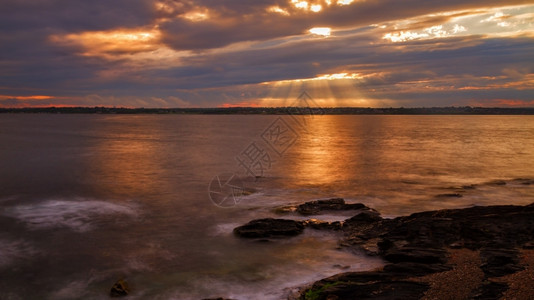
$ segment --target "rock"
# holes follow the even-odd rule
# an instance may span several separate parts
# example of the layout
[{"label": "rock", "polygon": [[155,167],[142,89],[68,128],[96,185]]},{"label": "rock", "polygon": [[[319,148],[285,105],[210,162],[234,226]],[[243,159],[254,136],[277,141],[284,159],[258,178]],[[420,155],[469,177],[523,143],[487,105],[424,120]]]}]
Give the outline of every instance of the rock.
[{"label": "rock", "polygon": [[330,211],[351,210],[366,209],[367,207],[363,204],[359,203],[353,204],[349,204],[345,203],[344,199],[340,198],[332,198],[330,199],[318,200],[307,202],[298,206],[296,210],[299,213],[303,215],[315,215],[319,214],[324,211]]},{"label": "rock", "polygon": [[471,292],[471,299],[499,299],[509,287],[505,284],[491,279],[524,270],[519,261],[518,249],[522,247],[526,249],[533,247],[534,225],[534,203],[526,206],[503,205],[422,212],[393,219],[382,219],[378,214],[374,215],[367,210],[345,221],[342,228],[345,237],[342,244],[370,253],[374,252],[392,263],[385,266],[382,271],[343,273],[315,282],[312,287],[301,293],[301,299],[367,299],[419,299],[428,288],[427,284],[419,283],[418,277],[451,270],[448,261],[447,249],[452,248],[466,248],[480,251],[481,269],[484,273],[484,284]]},{"label": "rock", "polygon": [[493,185],[506,185],[506,181],[502,180],[494,180],[489,182],[486,184]]},{"label": "rock", "polygon": [[478,288],[473,291],[470,298],[474,300],[487,300],[500,299],[505,291],[508,290],[508,285],[502,283],[486,281]]},{"label": "rock", "polygon": [[311,228],[319,230],[340,230],[342,226],[342,223],[338,221],[332,222],[323,221],[315,219],[311,219],[304,221],[304,225]]},{"label": "rock", "polygon": [[201,300],[236,300],[234,299],[220,297],[216,298],[206,298]]},{"label": "rock", "polygon": [[534,241],[531,241],[527,242],[523,245],[523,249],[534,249]]},{"label": "rock", "polygon": [[408,281],[406,277],[400,276],[394,276],[380,271],[372,272],[351,272],[339,274],[319,281],[313,284],[313,286],[302,292],[300,299],[304,300],[311,299],[385,299],[419,299],[428,288],[428,284]]},{"label": "rock", "polygon": [[436,263],[438,264],[431,264],[411,262],[401,262],[399,263],[389,264],[384,267],[383,270],[385,272],[398,274],[402,274],[406,276],[421,276],[429,274],[434,273],[442,272],[451,270],[451,267],[447,265]]},{"label": "rock", "polygon": [[119,279],[112,287],[110,291],[110,296],[113,297],[120,297],[127,296],[129,293],[129,289],[128,285],[126,281],[122,279]]},{"label": "rock", "polygon": [[515,273],[524,269],[521,265],[517,250],[505,249],[482,249],[480,253],[481,258],[483,262],[481,268],[487,277],[498,277],[510,274]]},{"label": "rock", "polygon": [[285,214],[294,212],[298,209],[297,208],[296,206],[289,205],[291,206],[283,206],[277,207],[273,209],[273,212],[277,214]]},{"label": "rock", "polygon": [[434,197],[440,198],[449,197],[454,197],[458,198],[463,197],[463,195],[459,193],[446,193],[444,194],[439,194]]},{"label": "rock", "polygon": [[347,241],[354,245],[363,244],[367,240],[378,237],[382,239],[378,244],[380,248],[386,249],[385,245],[402,241],[416,247],[439,249],[452,245],[456,247],[461,246],[471,249],[478,249],[497,245],[507,248],[521,247],[531,241],[534,234],[534,205],[522,206],[509,206],[474,207],[463,209],[432,211],[413,214],[409,216],[392,219],[384,219],[369,223],[364,226],[356,218],[347,220],[343,227]]},{"label": "rock", "polygon": [[302,233],[304,229],[304,226],[302,222],[293,220],[281,219],[266,218],[264,219],[259,219],[251,221],[244,225],[238,227],[234,229],[234,233],[240,237],[249,238],[264,238],[273,237],[294,236]]},{"label": "rock", "polygon": [[440,249],[416,248],[408,247],[400,249],[389,250],[385,252],[384,258],[389,261],[394,263],[405,262],[410,262],[430,264],[443,263],[447,261],[446,257],[447,253],[444,249]]}]

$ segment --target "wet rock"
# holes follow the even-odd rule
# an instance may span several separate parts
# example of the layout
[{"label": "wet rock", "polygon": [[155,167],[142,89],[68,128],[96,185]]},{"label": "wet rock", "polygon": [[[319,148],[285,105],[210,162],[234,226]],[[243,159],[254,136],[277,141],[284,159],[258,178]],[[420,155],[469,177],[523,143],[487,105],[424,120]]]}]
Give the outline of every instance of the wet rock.
[{"label": "wet rock", "polygon": [[340,198],[332,198],[330,199],[318,200],[307,202],[298,206],[296,210],[299,213],[303,215],[315,215],[319,214],[324,211],[332,211],[351,210],[366,209],[367,207],[363,204],[359,203],[353,204],[349,204],[345,203],[344,199]]},{"label": "wet rock", "polygon": [[490,185],[505,185],[507,184],[506,181],[502,180],[494,180],[487,183]]},{"label": "wet rock", "polygon": [[352,222],[346,221],[343,227],[347,240],[354,245],[363,244],[367,240],[378,237],[382,240],[378,246],[383,250],[387,250],[387,244],[407,243],[415,247],[438,249],[446,247],[455,243],[469,249],[479,249],[483,247],[499,247],[510,248],[519,247],[531,241],[534,234],[534,205],[522,206],[500,206],[474,207],[463,209],[432,211],[413,214],[409,216],[392,219],[384,219],[369,223],[364,227],[361,222]]},{"label": "wet rock", "polygon": [[390,264],[386,265],[383,269],[384,273],[385,272],[397,274],[403,274],[406,276],[421,276],[429,274],[434,273],[442,272],[451,270],[450,266],[442,264],[431,264],[411,262],[399,262],[401,263]]},{"label": "wet rock", "polygon": [[128,295],[130,291],[128,285],[126,281],[122,279],[119,279],[112,287],[110,291],[110,296],[113,297],[123,297]]},{"label": "wet rock", "polygon": [[234,299],[220,297],[216,298],[206,298],[201,300],[236,300]]},{"label": "wet rock", "polygon": [[283,206],[277,207],[273,209],[273,212],[277,214],[285,214],[294,212],[298,209],[297,208],[296,206],[289,205],[291,206]]},{"label": "wet rock", "polygon": [[463,197],[463,195],[459,193],[447,193],[443,194],[439,194],[434,197],[441,198],[454,197],[458,198]]},{"label": "wet rock", "polygon": [[420,248],[404,247],[406,248],[399,249],[387,250],[384,256],[385,259],[389,261],[394,263],[405,262],[411,262],[428,264],[445,263],[447,260],[446,256],[447,252],[442,249],[436,249]]},{"label": "wet rock", "polygon": [[302,222],[293,220],[281,219],[266,218],[264,219],[259,219],[251,221],[244,225],[238,227],[234,229],[234,233],[240,237],[249,238],[262,238],[275,237],[294,236],[302,233],[304,229],[304,225]]},{"label": "wet rock", "polygon": [[470,298],[474,300],[489,300],[500,299],[505,291],[508,290],[508,286],[504,283],[485,281],[481,286],[473,291]]},{"label": "wet rock", "polygon": [[481,268],[487,277],[498,277],[506,275],[515,273],[524,269],[521,265],[518,251],[514,249],[482,249],[480,253],[481,258],[483,262]]},{"label": "wet rock", "polygon": [[428,288],[426,284],[411,280],[424,275],[451,270],[447,253],[448,248],[466,248],[480,251],[481,269],[484,273],[485,283],[471,292],[471,299],[499,299],[508,288],[506,284],[493,282],[492,279],[524,270],[519,261],[518,248],[532,248],[534,232],[534,203],[526,206],[503,205],[423,212],[393,219],[383,219],[377,214],[372,214],[366,211],[346,220],[342,227],[345,238],[341,244],[381,256],[392,264],[385,265],[382,271],[368,272],[344,273],[318,281],[300,295],[302,299],[419,299]]},{"label": "wet rock", "polygon": [[523,249],[534,249],[534,241],[531,241],[527,242],[523,245]]},{"label": "wet rock", "polygon": [[474,189],[478,186],[474,184],[470,184],[472,185],[463,185],[462,188],[463,189],[467,190],[472,189]]},{"label": "wet rock", "polygon": [[408,278],[401,276],[395,276],[382,272],[350,272],[336,275],[319,281],[314,283],[312,287],[304,291],[301,295],[301,300],[312,299],[322,300],[331,299],[419,299],[428,288],[428,285],[424,283],[418,283],[404,280]]},{"label": "wet rock", "polygon": [[303,224],[308,227],[319,230],[340,230],[342,227],[342,223],[338,221],[332,222],[323,221],[315,219],[311,219],[304,221]]}]

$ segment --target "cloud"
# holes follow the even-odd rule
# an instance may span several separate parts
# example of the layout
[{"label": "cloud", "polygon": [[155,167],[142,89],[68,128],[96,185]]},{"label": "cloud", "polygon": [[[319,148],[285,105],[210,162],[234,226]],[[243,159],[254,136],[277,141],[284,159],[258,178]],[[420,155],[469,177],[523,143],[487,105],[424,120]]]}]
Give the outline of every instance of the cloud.
[{"label": "cloud", "polygon": [[[251,1],[223,0],[175,1],[168,0],[68,1],[51,0],[31,1],[6,0],[0,3],[0,95],[0,105],[88,105],[163,107],[184,107],[271,103],[284,103],[297,96],[304,89],[326,105],[427,105],[476,102],[500,103],[494,99],[504,99],[527,105],[532,101],[534,64],[532,5],[527,1],[503,1],[457,0],[437,3],[419,0],[397,1],[392,0],[356,1],[343,5],[320,0],[307,2],[307,8],[289,0],[265,0]],[[329,28],[330,35],[316,36],[308,31],[318,27]],[[340,73],[357,74],[354,78],[328,78]],[[35,95],[47,95],[48,99],[30,99]]]}]

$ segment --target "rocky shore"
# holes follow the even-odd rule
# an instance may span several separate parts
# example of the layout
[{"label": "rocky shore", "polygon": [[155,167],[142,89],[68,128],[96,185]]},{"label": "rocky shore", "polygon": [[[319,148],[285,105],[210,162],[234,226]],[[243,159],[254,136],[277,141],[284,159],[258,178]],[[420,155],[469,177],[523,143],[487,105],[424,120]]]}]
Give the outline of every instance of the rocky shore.
[{"label": "rocky shore", "polygon": [[276,208],[276,212],[309,216],[320,215],[327,211],[354,210],[354,216],[341,222],[326,222],[315,219],[300,221],[285,219],[257,219],[234,229],[234,233],[242,238],[273,239],[294,236],[302,233],[307,228],[314,230],[339,231],[343,233],[343,238],[340,242],[341,246],[382,257],[387,263],[383,269],[363,272],[346,272],[320,280],[305,288],[294,298],[303,300],[340,299],[534,299],[534,203],[526,206],[505,205],[429,211],[391,219],[382,218],[378,212],[362,204],[349,204],[340,198],[310,201],[297,206]]}]

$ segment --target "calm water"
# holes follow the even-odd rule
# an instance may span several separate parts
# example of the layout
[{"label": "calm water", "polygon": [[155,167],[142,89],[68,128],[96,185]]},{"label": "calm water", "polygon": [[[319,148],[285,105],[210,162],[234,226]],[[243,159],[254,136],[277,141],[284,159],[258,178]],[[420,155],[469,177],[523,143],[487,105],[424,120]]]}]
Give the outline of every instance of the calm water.
[{"label": "calm water", "polygon": [[[126,278],[132,289],[131,299],[197,299],[220,296],[242,299],[281,299],[296,286],[343,271],[338,264],[357,270],[371,269],[381,265],[382,261],[337,249],[337,239],[312,230],[296,238],[265,243],[237,239],[231,234],[234,227],[255,218],[274,216],[273,207],[339,195],[352,202],[362,202],[391,217],[424,210],[495,204],[526,204],[534,202],[534,185],[524,185],[518,178],[534,178],[534,116],[318,116],[296,120],[288,116],[46,115],[0,115],[0,299],[105,299],[112,284],[119,278]],[[263,178],[243,181],[244,188],[256,192],[236,199],[237,205],[221,209],[210,200],[207,187],[214,176],[223,173],[244,173],[236,159],[252,155],[251,144],[268,156],[262,156]],[[326,215],[319,218],[331,220],[344,219],[346,215]],[[435,197],[446,193],[460,193],[463,197]],[[495,180],[504,180],[506,184],[494,184]],[[300,218],[289,214],[285,218]]]}]

